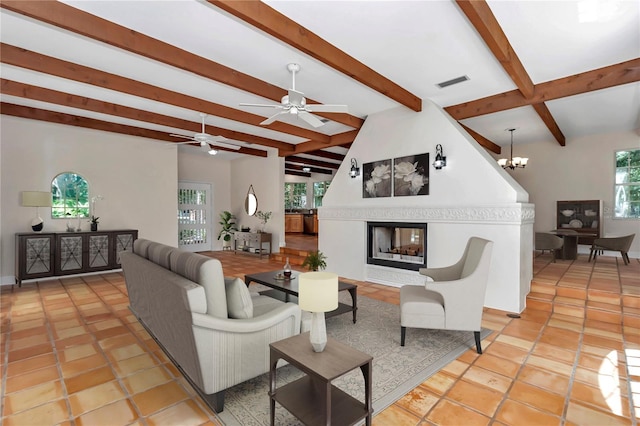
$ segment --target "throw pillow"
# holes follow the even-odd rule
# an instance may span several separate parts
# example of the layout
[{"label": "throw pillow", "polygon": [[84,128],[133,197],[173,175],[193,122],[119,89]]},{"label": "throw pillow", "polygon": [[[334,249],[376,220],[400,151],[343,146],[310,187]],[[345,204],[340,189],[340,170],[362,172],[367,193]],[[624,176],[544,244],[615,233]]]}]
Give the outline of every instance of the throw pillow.
[{"label": "throw pillow", "polygon": [[247,286],[244,281],[238,278],[232,279],[225,278],[225,284],[228,314],[230,318],[239,319],[253,318],[253,304],[250,293]]}]

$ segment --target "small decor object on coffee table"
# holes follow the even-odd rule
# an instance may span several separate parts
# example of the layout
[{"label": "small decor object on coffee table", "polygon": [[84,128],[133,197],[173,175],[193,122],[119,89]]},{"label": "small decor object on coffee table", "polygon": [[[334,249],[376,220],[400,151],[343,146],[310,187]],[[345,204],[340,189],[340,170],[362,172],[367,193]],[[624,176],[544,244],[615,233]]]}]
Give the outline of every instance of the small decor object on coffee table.
[{"label": "small decor object on coffee table", "polygon": [[289,262],[289,257],[287,257],[286,260],[286,262],[283,269],[283,276],[284,274],[285,278],[290,279],[291,277],[292,272],[291,271],[291,266]]},{"label": "small decor object on coffee table", "polygon": [[312,318],[310,334],[310,342],[315,352],[322,352],[326,345],[327,339],[324,313],[332,311],[338,308],[338,275],[333,273],[325,272],[311,272],[299,274],[299,305],[301,309],[312,313]]}]

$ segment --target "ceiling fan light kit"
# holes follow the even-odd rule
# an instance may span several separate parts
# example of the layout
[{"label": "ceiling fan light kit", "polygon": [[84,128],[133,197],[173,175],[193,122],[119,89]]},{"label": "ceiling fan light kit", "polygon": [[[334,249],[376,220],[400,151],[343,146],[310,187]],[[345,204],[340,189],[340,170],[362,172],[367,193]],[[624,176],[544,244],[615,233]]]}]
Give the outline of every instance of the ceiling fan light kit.
[{"label": "ceiling fan light kit", "polygon": [[286,66],[288,70],[292,75],[292,84],[286,95],[282,96],[280,105],[241,103],[240,106],[263,107],[280,109],[281,111],[269,117],[260,123],[262,125],[269,125],[278,119],[281,115],[288,114],[296,116],[312,126],[316,128],[324,125],[326,121],[321,120],[310,113],[317,112],[348,113],[348,107],[345,105],[334,105],[316,104],[308,105],[303,93],[296,90],[295,83],[295,74],[300,71],[300,64],[291,63]]},{"label": "ceiling fan light kit", "polygon": [[498,160],[498,164],[505,169],[509,168],[509,169],[513,170],[517,168],[525,168],[528,162],[528,158],[524,157],[513,157],[513,132],[517,129],[513,128],[505,129],[511,133],[510,154],[510,159],[503,158]]}]

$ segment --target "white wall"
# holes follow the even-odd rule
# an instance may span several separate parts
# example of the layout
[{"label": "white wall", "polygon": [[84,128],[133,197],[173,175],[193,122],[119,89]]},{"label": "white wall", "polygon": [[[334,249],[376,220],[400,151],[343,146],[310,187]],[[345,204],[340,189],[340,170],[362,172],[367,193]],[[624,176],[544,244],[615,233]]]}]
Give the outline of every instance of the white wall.
[{"label": "white wall", "polygon": [[425,100],[422,112],[417,113],[400,108],[369,116],[349,151],[348,158],[356,158],[361,169],[364,163],[416,154],[430,153],[430,163],[434,160],[436,144],[442,144],[448,165],[440,171],[429,166],[430,184],[430,195],[406,197],[362,198],[362,176],[352,180],[348,175],[350,163],[345,161],[337,172],[319,210],[319,247],[328,257],[328,269],[348,278],[380,282],[396,286],[411,283],[422,283],[425,279],[416,272],[366,265],[366,221],[383,221],[428,222],[428,245],[427,262],[430,267],[444,266],[458,260],[469,237],[478,236],[494,241],[491,272],[485,305],[508,311],[521,312],[524,308],[532,274],[533,228],[533,206],[527,203],[529,194],[496,164],[492,157],[438,107]]},{"label": "white wall", "polygon": [[203,155],[196,149],[189,150],[185,149],[180,149],[178,156],[178,179],[181,181],[186,181],[210,184],[212,189],[212,216],[211,220],[213,225],[212,230],[212,250],[222,250],[222,240],[218,240],[217,237],[220,231],[219,218],[220,213],[226,210],[231,211],[231,191],[230,186],[231,166],[231,162],[215,156],[211,156],[207,154]]},{"label": "white wall", "polygon": [[[97,214],[100,218],[100,229],[139,229],[139,236],[172,245],[177,245],[177,160],[176,147],[146,139],[1,115],[0,120],[1,134],[0,209],[0,241],[1,251],[0,276],[3,284],[14,284],[14,234],[20,232],[30,232],[30,221],[35,215],[35,209],[20,206],[21,191],[28,190],[50,191],[52,179],[59,173],[72,171],[81,174],[88,182],[91,196],[102,195],[104,199],[96,203]],[[67,220],[63,219],[51,219],[50,208],[40,208],[40,214],[45,220],[45,231],[65,231]],[[82,228],[89,230],[89,222],[83,221]]]},{"label": "white wall", "polygon": [[271,211],[272,215],[265,228],[265,232],[272,233],[272,249],[275,253],[285,244],[284,223],[284,157],[278,157],[276,150],[269,150],[269,157],[247,157],[232,161],[231,168],[231,212],[237,217],[238,229],[242,226],[249,227],[254,231],[260,224],[260,220],[256,217],[249,217],[244,210],[244,203],[249,187],[253,186],[258,202],[258,209],[266,212]]},{"label": "white wall", "polygon": [[[529,192],[530,200],[536,207],[536,220],[534,226],[535,232],[547,232],[556,228],[556,202],[560,200],[602,200],[604,208],[603,225],[603,236],[620,236],[637,233],[629,253],[629,257],[640,258],[640,219],[613,219],[615,151],[629,149],[640,149],[640,138],[636,132],[620,132],[607,134],[584,136],[567,140],[564,148],[554,141],[539,143],[518,145],[514,146],[515,155],[529,158],[529,163],[526,168],[508,172]],[[578,246],[581,253],[588,253],[590,246]]]}]

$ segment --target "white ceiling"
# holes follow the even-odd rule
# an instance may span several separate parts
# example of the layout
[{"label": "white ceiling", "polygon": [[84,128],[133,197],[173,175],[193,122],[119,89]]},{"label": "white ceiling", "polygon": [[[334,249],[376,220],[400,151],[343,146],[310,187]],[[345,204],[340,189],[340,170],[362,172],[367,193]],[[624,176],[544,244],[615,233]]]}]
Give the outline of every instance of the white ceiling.
[{"label": "white ceiling", "polygon": [[[265,3],[415,95],[445,107],[517,89],[455,1],[269,1]],[[370,114],[396,107],[400,104],[206,2],[189,0],[173,1],[83,1],[64,1],[74,7],[198,55],[287,90],[291,81],[285,65],[294,61],[302,66],[295,85],[308,98],[327,104],[348,104],[350,114],[364,119]],[[546,82],[640,57],[640,1],[500,1],[488,0],[488,4],[534,84]],[[275,103],[271,100],[243,91],[3,9],[0,13],[0,36],[3,43],[108,72],[265,117],[275,112],[270,108],[240,107],[239,103]],[[633,83],[545,102],[568,143],[580,135],[640,129],[640,82]],[[2,78],[196,122],[200,122],[199,112],[1,63]],[[528,106],[461,120],[463,124],[500,146],[509,145],[508,128],[517,128],[514,143],[551,143],[561,147],[533,108]],[[181,129],[2,94],[1,101],[170,133],[189,133]],[[306,138],[210,115],[206,124],[295,144],[306,142]],[[349,126],[331,121],[316,131],[332,136],[353,129]],[[435,84],[466,74],[471,80],[441,90]],[[288,116],[290,124],[314,130],[302,121]],[[344,154],[347,148],[334,147],[326,150]],[[225,158],[238,158],[238,153],[220,153]]]}]

